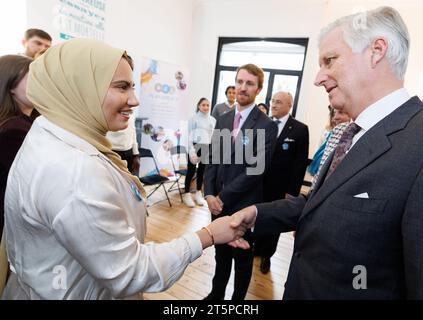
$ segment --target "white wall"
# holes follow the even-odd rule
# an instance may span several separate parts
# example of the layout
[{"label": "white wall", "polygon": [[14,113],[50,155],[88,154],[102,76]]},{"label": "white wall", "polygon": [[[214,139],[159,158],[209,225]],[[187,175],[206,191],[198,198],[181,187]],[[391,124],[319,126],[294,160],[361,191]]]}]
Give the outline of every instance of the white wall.
[{"label": "white wall", "polygon": [[1,37],[0,56],[6,54],[14,54],[18,53],[23,52],[23,48],[21,42],[23,38],[26,27],[26,22],[27,18],[26,13],[26,0],[15,0],[11,2],[9,1],[0,1],[0,23]]},{"label": "white wall", "polygon": [[114,45],[127,49],[130,54],[153,58],[185,67],[189,66],[192,50],[191,46],[192,40],[192,30],[193,0],[108,0],[108,13],[106,29],[106,41]]},{"label": "white wall", "polygon": [[[113,45],[127,50],[131,55],[149,57],[187,67],[190,61],[191,51],[192,15],[194,5],[192,0],[116,0],[108,0],[106,8],[105,41]],[[49,32],[55,42],[59,41],[59,31],[53,24],[54,12],[59,0],[27,0],[27,8],[28,16],[27,27],[37,27]]]}]

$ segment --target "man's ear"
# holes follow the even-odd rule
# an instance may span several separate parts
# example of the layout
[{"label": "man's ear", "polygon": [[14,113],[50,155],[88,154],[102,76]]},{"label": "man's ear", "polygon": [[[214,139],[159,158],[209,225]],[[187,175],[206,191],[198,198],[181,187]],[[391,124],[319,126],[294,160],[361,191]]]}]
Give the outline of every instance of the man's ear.
[{"label": "man's ear", "polygon": [[371,50],[371,62],[372,68],[376,67],[376,66],[385,56],[387,52],[388,46],[388,44],[385,38],[376,38],[372,43],[370,48]]}]

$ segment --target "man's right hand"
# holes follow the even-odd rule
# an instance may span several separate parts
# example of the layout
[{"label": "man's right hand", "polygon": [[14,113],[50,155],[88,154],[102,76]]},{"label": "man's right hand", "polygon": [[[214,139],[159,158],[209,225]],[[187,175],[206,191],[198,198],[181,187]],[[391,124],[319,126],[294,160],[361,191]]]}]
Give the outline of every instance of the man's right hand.
[{"label": "man's right hand", "polygon": [[218,215],[222,212],[223,206],[223,204],[221,200],[216,197],[212,196],[207,196],[206,200],[210,211],[213,215]]},{"label": "man's right hand", "polygon": [[[241,228],[249,229],[254,227],[256,219],[257,211],[256,206],[249,206],[235,213],[231,217],[232,220],[230,226],[235,229]],[[240,248],[245,249],[245,240],[241,238],[237,240],[227,243],[231,246],[235,248]]]}]

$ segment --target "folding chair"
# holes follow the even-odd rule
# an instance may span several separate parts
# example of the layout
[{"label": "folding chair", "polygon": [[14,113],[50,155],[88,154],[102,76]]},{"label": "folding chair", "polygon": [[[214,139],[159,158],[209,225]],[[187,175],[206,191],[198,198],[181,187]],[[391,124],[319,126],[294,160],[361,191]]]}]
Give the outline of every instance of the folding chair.
[{"label": "folding chair", "polygon": [[172,207],[168,194],[164,185],[165,183],[170,181],[167,177],[161,176],[154,156],[150,149],[143,148],[139,148],[139,154],[140,158],[150,158],[153,160],[157,174],[145,176],[139,178],[142,183],[147,186],[156,186],[154,190],[150,192],[151,193],[147,195],[147,199],[156,191],[161,187],[163,187],[163,189],[166,195],[166,197],[170,207]]},{"label": "folding chair", "polygon": [[[187,168],[181,168],[180,165],[181,164],[180,157],[184,155],[187,165],[188,163],[188,154],[186,148],[183,146],[178,145],[178,146],[173,147],[170,149],[171,159],[172,164],[176,179],[173,184],[172,184],[168,190],[169,192],[173,191],[178,190],[181,198],[181,202],[183,202],[182,193],[181,188],[179,180],[180,180],[182,176],[186,176],[187,174]],[[174,159],[176,155],[177,158],[178,156],[178,164],[176,167]],[[177,187],[173,187],[175,186],[175,183]]]}]

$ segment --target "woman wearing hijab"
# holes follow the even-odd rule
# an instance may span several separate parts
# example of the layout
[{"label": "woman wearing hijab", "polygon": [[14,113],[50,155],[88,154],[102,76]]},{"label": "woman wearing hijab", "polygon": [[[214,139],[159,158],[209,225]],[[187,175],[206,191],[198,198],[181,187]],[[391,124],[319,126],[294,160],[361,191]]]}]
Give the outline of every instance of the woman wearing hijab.
[{"label": "woman wearing hijab", "polygon": [[74,39],[51,48],[45,54],[31,64],[27,89],[27,95],[41,115],[34,123],[10,171],[5,202],[5,229],[6,245],[12,272],[3,295],[4,299],[91,299],[142,298],[141,292],[155,292],[165,290],[181,277],[186,267],[201,255],[203,249],[215,243],[225,243],[239,238],[245,230],[236,230],[230,227],[229,219],[219,219],[197,232],[188,234],[167,243],[143,243],[146,230],[144,192],[138,178],[130,174],[121,158],[113,151],[105,133],[125,129],[133,109],[138,104],[133,88],[131,61],[123,50],[116,49],[100,42],[84,39]]}]

